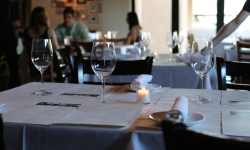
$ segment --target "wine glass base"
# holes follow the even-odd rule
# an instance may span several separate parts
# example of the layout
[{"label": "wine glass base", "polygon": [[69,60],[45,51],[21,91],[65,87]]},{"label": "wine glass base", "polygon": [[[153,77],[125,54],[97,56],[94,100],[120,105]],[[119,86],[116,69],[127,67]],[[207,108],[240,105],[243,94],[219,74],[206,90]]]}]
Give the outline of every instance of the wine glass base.
[{"label": "wine glass base", "polygon": [[168,62],[176,62],[176,60],[172,58],[171,58],[166,61]]},{"label": "wine glass base", "polygon": [[198,97],[199,98],[189,100],[189,102],[194,103],[204,104],[205,103],[210,103],[213,101],[210,99],[208,99],[202,96]]},{"label": "wine glass base", "polygon": [[48,92],[44,90],[40,90],[40,91],[32,93],[31,95],[42,96],[49,96],[53,94],[52,92]]}]

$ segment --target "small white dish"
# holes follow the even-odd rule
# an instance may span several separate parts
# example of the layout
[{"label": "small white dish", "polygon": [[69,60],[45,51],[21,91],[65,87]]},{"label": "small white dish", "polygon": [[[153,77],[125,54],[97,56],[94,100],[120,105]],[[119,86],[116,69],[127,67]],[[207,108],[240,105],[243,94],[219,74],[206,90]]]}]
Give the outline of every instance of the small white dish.
[{"label": "small white dish", "polygon": [[5,105],[5,103],[4,102],[0,102],[0,107]]},{"label": "small white dish", "polygon": [[[187,119],[187,121],[186,122],[182,122],[187,126],[192,126],[205,120],[205,116],[197,113],[192,112],[188,112]],[[154,121],[158,124],[161,124],[161,121],[166,118],[165,116],[167,112],[168,111],[163,111],[165,112],[156,112],[149,115],[149,118]]]},{"label": "small white dish", "polygon": [[[161,87],[161,85],[155,84],[148,84],[148,86],[151,86],[151,90],[160,89]],[[123,86],[127,89],[127,90],[135,92],[136,90],[131,88],[131,84],[127,84]]]}]

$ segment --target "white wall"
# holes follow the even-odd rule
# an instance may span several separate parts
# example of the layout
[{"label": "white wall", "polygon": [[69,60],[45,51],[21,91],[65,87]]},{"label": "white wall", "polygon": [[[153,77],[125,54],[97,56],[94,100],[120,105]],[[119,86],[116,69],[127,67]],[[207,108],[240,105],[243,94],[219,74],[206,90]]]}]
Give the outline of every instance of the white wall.
[{"label": "white wall", "polygon": [[153,52],[164,53],[170,53],[169,49],[167,48],[166,39],[167,32],[171,32],[171,4],[172,6],[171,0],[136,0],[136,12],[137,12],[142,30],[145,31],[151,32],[152,39],[150,44],[148,48]]},{"label": "white wall", "polygon": [[110,30],[116,30],[118,31],[117,38],[122,38],[126,37],[129,31],[127,22],[126,21],[127,13],[131,11],[131,0],[103,0],[102,3],[103,4],[102,9],[103,13],[102,16],[103,20],[102,25],[102,29],[103,33],[105,33]]}]

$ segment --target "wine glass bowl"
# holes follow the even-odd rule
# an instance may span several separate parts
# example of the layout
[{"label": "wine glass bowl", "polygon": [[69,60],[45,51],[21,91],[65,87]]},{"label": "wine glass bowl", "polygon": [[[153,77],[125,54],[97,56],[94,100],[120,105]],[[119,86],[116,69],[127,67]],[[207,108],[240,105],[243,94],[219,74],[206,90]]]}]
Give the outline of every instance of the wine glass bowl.
[{"label": "wine glass bowl", "polygon": [[173,57],[173,50],[177,45],[176,40],[177,42],[176,38],[177,40],[177,35],[174,31],[173,33],[167,33],[166,41],[167,45],[168,48],[171,54],[171,58],[167,61],[172,62],[174,62],[175,61]]},{"label": "wine glass bowl", "polygon": [[200,77],[201,81],[201,94],[198,98],[190,100],[190,102],[195,103],[201,103],[199,104],[205,103],[209,103],[213,101],[204,97],[202,92],[203,88],[203,80],[206,75],[207,74],[208,74],[213,67],[214,65],[215,60],[215,56],[213,52],[213,46],[212,41],[194,41],[192,45],[192,52],[190,58],[190,63],[192,67],[196,73]]},{"label": "wine glass bowl", "polygon": [[52,93],[50,92],[45,91],[43,88],[43,75],[45,71],[50,65],[52,61],[53,57],[53,51],[51,41],[50,39],[33,39],[32,43],[31,58],[32,62],[36,68],[40,71],[41,75],[41,83],[42,83],[40,91],[33,93],[32,94],[32,95],[45,96],[52,95]]},{"label": "wine glass bowl", "polygon": [[146,52],[147,47],[149,44],[151,40],[151,36],[150,32],[146,32],[140,31],[139,34],[134,37],[134,45],[136,49],[138,49],[139,54],[140,54],[142,59],[146,58],[144,56],[144,55]]},{"label": "wine glass bowl", "polygon": [[115,68],[116,64],[116,56],[114,44],[113,42],[94,42],[93,45],[91,57],[91,67],[94,72],[101,81],[102,83],[102,94],[101,98],[103,103],[105,103],[104,92],[105,84],[105,80],[111,75]]}]

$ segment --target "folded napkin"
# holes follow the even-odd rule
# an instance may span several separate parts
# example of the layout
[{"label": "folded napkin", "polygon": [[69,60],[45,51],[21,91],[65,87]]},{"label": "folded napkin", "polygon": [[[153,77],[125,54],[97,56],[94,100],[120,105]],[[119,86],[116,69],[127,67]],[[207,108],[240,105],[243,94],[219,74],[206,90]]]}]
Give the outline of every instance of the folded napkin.
[{"label": "folded napkin", "polygon": [[[176,62],[182,62],[190,64],[191,59],[190,61],[191,54],[192,53],[188,52],[186,53],[182,56],[180,56],[176,58]],[[198,52],[197,52],[193,54],[195,56],[191,58],[193,58],[192,61],[197,61],[203,59],[204,56],[202,56],[204,55]]]},{"label": "folded napkin", "polygon": [[143,75],[140,75],[135,79],[132,81],[131,86],[132,89],[136,89],[140,86],[147,85],[149,81],[150,82],[152,80],[153,76],[151,75],[145,74],[141,74]]},{"label": "folded napkin", "polygon": [[176,98],[174,103],[170,111],[167,112],[166,117],[168,118],[179,119],[181,121],[185,122],[187,121],[188,107],[188,99],[184,96],[180,96]]},{"label": "folded napkin", "polygon": [[176,62],[179,62],[190,63],[190,58],[191,54],[192,53],[188,52],[186,53],[182,56],[178,56],[176,59]]}]

